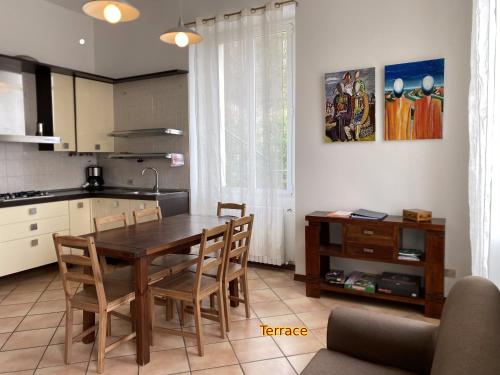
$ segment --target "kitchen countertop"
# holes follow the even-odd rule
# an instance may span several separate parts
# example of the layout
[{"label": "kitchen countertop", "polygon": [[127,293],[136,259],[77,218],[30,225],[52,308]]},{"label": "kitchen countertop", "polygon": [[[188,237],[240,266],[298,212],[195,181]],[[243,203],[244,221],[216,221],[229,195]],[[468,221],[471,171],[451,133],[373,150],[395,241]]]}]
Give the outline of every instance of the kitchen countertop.
[{"label": "kitchen countertop", "polygon": [[185,197],[189,195],[189,190],[173,189],[161,189],[161,195],[146,194],[152,189],[142,188],[135,189],[120,187],[106,187],[102,190],[92,192],[77,188],[73,189],[57,190],[47,191],[52,196],[48,197],[39,197],[31,199],[23,199],[11,201],[0,202],[0,208],[36,204],[61,201],[91,198],[112,198],[119,199],[142,200],[156,200],[160,201],[175,198]]}]

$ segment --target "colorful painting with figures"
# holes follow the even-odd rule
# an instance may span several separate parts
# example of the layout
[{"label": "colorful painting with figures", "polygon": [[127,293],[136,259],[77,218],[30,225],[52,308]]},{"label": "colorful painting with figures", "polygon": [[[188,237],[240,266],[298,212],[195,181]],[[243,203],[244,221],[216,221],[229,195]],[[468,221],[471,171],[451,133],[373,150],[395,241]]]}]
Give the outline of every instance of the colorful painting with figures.
[{"label": "colorful painting with figures", "polygon": [[375,141],[375,68],[364,69],[352,70],[325,74],[326,105],[325,122],[325,141],[330,142]]},{"label": "colorful painting with figures", "polygon": [[444,76],[444,58],[424,61],[385,66],[385,140],[391,140],[440,139],[442,139],[443,135]]}]

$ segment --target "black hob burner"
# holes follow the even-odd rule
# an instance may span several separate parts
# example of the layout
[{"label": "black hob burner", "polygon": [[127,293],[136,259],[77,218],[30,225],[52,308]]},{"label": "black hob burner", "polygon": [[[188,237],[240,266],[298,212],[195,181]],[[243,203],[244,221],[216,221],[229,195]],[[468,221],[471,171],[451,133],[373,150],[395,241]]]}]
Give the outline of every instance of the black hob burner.
[{"label": "black hob burner", "polygon": [[53,196],[53,195],[46,191],[20,191],[22,192],[18,192],[10,193],[0,194],[0,202],[15,201],[22,200],[37,199],[35,198],[49,197]]}]

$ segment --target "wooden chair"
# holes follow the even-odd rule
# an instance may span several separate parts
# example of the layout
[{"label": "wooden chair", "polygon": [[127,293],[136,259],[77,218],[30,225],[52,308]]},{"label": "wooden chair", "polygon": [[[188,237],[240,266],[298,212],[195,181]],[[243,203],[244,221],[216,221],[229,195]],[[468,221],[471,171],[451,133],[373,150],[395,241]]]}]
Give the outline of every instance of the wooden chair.
[{"label": "wooden chair", "polygon": [[[98,356],[97,373],[103,373],[105,354],[125,342],[133,339],[137,336],[135,332],[126,335],[110,345],[106,346],[107,327],[111,314],[128,320],[128,318],[115,311],[121,306],[132,302],[135,298],[134,289],[128,284],[105,280],[102,275],[93,237],[84,238],[58,235],[54,234],[53,236],[59,268],[61,278],[65,294],[66,304],[65,347],[64,359],[66,364],[71,364],[71,355],[72,343],[97,330],[97,344]],[[73,336],[73,309],[78,309],[91,312],[98,313],[98,324],[82,332],[76,336]],[[88,252],[88,256],[65,254],[63,247],[80,249]],[[69,281],[82,283],[87,286],[80,292],[73,292],[69,285]],[[81,267],[85,267],[90,270],[90,274],[84,272]],[[79,266],[73,267],[69,270],[68,265]]]},{"label": "wooden chair", "polygon": [[[115,215],[111,215],[103,217],[98,218],[94,218],[95,232],[101,232],[108,229],[112,229],[117,227],[128,226],[129,222],[126,213]],[[99,256],[99,260],[101,265],[102,273],[107,274],[111,272],[111,270],[107,263],[105,256]]]},{"label": "wooden chair", "polygon": [[[248,269],[248,260],[253,227],[254,215],[252,215],[236,219],[231,220],[230,224],[227,255],[224,260],[222,279],[223,288],[223,307],[227,332],[230,330],[229,307],[229,300],[235,300],[245,304],[245,309],[246,317],[250,319],[250,305],[249,300],[248,277],[247,273]],[[230,282],[238,279],[241,284],[243,293],[243,298],[230,296],[228,292]],[[206,276],[217,277],[217,275],[211,270]],[[211,295],[211,307],[213,304],[213,299]]]},{"label": "wooden chair", "polygon": [[[196,272],[185,272],[171,279],[165,279],[155,284],[150,287],[150,298],[153,302],[154,297],[166,298],[181,301],[180,317],[181,325],[184,325],[184,304],[192,304],[195,322],[195,333],[180,330],[161,328],[173,334],[196,338],[200,357],[204,355],[202,317],[219,322],[221,338],[225,338],[225,322],[222,308],[217,311],[213,309],[202,309],[201,304],[203,299],[213,294],[217,297],[218,307],[223,306],[222,291],[222,274],[225,254],[227,250],[227,243],[230,225],[226,224],[210,229],[203,229],[196,269]],[[212,270],[218,275],[214,278],[203,275]],[[216,242],[208,243],[208,239],[217,238]]]},{"label": "wooden chair", "polygon": [[[134,222],[137,226],[141,221],[142,220],[142,222],[156,220],[160,220],[162,219],[162,215],[161,210],[159,207],[154,207],[156,208],[151,208],[139,210],[136,210],[133,212]],[[147,220],[143,220],[144,218],[149,219]]]},{"label": "wooden chair", "polygon": [[223,210],[234,210],[239,211],[239,216],[236,217],[241,217],[245,216],[246,208],[246,204],[228,203],[218,202],[217,207],[217,216],[221,217],[222,216],[233,216],[231,215],[223,215]]}]

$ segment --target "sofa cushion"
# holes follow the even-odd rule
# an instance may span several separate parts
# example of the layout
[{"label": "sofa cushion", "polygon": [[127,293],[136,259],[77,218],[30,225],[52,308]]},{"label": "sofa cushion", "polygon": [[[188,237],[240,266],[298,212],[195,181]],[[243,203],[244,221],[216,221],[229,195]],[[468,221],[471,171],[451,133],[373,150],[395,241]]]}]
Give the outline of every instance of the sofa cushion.
[{"label": "sofa cushion", "polygon": [[304,375],[408,375],[415,374],[397,368],[379,365],[354,358],[338,352],[326,349],[321,349],[314,357],[301,374]]},{"label": "sofa cushion", "polygon": [[500,374],[500,293],[497,287],[488,280],[477,277],[468,277],[458,281],[449,293],[443,312],[439,329],[431,375],[487,375]]}]

